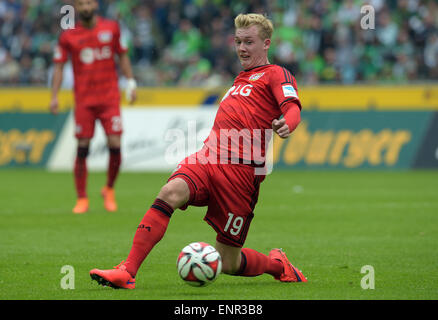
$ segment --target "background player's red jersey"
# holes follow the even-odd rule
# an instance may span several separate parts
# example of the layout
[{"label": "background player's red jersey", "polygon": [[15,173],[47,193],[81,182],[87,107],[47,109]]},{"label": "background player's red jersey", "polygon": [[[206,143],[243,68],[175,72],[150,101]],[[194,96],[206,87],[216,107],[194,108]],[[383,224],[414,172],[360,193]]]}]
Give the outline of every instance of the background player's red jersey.
[{"label": "background player's red jersey", "polygon": [[118,78],[116,66],[114,59],[114,53],[119,54],[128,50],[121,44],[120,37],[120,30],[118,22],[98,17],[96,24],[93,28],[86,28],[79,22],[74,29],[70,29],[65,31],[60,35],[58,44],[55,50],[53,62],[67,62],[69,54],[72,60],[74,76],[74,88],[76,107],[84,107],[111,104],[119,104],[120,96],[118,85]]},{"label": "background player's red jersey", "polygon": [[[211,133],[204,143],[210,151],[221,155],[221,159],[238,159],[261,161],[265,156],[265,130],[272,128],[272,121],[279,118],[285,111],[283,107],[287,101],[292,101],[301,108],[297,92],[297,87],[295,79],[288,70],[278,65],[268,64],[240,72],[236,78],[233,85],[228,91],[222,100],[219,107]],[[241,137],[239,145],[236,147],[232,140],[224,141],[224,132],[235,129]]]}]

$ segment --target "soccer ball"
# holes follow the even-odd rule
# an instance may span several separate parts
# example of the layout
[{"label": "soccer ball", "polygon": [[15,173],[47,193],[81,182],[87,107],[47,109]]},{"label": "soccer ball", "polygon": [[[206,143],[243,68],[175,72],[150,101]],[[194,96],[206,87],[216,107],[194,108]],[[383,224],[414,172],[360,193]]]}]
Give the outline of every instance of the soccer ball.
[{"label": "soccer ball", "polygon": [[194,242],[183,248],[178,257],[177,264],[178,273],[182,279],[188,284],[194,286],[205,286],[213,282],[217,278],[221,271],[222,267],[222,261],[219,252],[212,246],[203,242]]}]

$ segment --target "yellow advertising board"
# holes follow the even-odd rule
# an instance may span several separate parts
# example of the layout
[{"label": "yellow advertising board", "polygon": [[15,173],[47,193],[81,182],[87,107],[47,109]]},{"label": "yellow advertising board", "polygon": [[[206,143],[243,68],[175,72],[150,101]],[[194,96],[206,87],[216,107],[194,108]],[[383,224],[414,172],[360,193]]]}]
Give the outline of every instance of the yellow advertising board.
[{"label": "yellow advertising board", "polygon": [[[299,93],[304,110],[338,111],[391,110],[438,110],[438,85],[369,86],[362,85],[358,86],[312,86],[300,88]],[[213,105],[218,105],[222,97],[229,88],[206,89],[198,88],[157,88],[149,87],[147,88],[139,88],[137,93],[138,99],[131,107],[145,107],[170,106],[174,107],[201,106],[206,104]],[[50,99],[50,90],[46,88],[0,88],[0,112],[47,112]],[[70,110],[75,105],[72,90],[61,90],[59,95],[60,111]],[[121,106],[128,106],[123,97]]]}]

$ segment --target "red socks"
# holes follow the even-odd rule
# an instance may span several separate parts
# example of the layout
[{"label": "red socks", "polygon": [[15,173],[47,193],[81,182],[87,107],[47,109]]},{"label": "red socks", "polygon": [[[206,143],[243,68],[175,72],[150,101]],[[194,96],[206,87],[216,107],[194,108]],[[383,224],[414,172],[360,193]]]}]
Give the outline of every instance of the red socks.
[{"label": "red socks", "polygon": [[77,147],[77,153],[74,165],[74,178],[76,190],[78,198],[83,198],[87,197],[86,189],[87,177],[87,171],[86,160],[88,153],[88,147]]},{"label": "red socks", "polygon": [[[76,190],[78,198],[82,198],[87,197],[86,189],[87,179],[87,169],[86,160],[88,155],[89,149],[88,147],[77,147],[77,153],[74,165],[74,178]],[[118,174],[121,163],[121,155],[120,148],[109,148],[109,161],[107,175],[107,187],[113,188],[116,178]]]},{"label": "red socks", "polygon": [[161,240],[165,233],[171,216],[173,212],[173,208],[164,201],[157,198],[149,210],[147,211],[138,227],[133,240],[133,244],[130,252],[124,264],[128,272],[134,277],[142,263],[154,246]]},{"label": "red socks", "polygon": [[280,276],[283,272],[283,266],[280,261],[271,259],[267,256],[261,253],[249,248],[243,248],[241,252],[242,257],[241,266],[239,271],[236,275],[240,276],[251,277],[258,276],[266,273],[276,277]]},{"label": "red socks", "polygon": [[113,188],[115,180],[118,174],[121,163],[121,155],[120,148],[109,148],[109,161],[107,175],[107,186],[111,188]]}]

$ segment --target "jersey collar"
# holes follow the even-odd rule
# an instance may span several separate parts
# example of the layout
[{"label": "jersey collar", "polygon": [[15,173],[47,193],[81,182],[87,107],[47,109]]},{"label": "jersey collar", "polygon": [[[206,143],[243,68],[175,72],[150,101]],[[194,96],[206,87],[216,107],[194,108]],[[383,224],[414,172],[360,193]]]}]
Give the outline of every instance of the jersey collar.
[{"label": "jersey collar", "polygon": [[246,72],[253,70],[257,68],[259,68],[271,65],[273,64],[268,63],[270,64],[266,64],[258,66],[248,69],[244,69],[245,73]]}]

